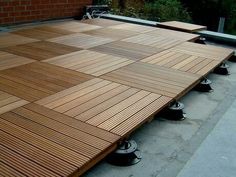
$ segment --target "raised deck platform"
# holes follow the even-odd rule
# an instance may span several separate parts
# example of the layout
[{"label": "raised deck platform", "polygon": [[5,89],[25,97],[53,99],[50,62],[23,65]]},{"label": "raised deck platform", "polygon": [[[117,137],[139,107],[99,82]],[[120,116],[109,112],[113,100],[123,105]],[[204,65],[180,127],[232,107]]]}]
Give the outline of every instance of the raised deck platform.
[{"label": "raised deck platform", "polygon": [[233,55],[233,50],[212,46],[192,43],[200,37],[198,35],[139,25],[103,19],[93,19],[95,20],[57,22],[16,30],[10,33],[0,33],[0,160],[0,173],[7,176],[79,176],[93,166],[116,148],[118,143],[144,123],[151,120],[153,116],[174,100],[180,98],[196,85],[202,78],[223,61]]}]

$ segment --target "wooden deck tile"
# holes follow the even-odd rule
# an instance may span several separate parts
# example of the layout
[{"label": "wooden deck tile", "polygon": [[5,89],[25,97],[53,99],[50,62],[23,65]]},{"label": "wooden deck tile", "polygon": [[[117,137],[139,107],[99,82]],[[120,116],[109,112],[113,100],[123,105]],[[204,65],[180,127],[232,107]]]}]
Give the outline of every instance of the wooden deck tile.
[{"label": "wooden deck tile", "polygon": [[63,68],[52,65],[45,63],[35,62],[33,63],[16,67],[11,69],[7,69],[0,72],[0,90],[4,91],[11,94],[24,99],[28,101],[34,101],[44,97],[48,96],[57,92],[73,86],[88,80],[92,78],[91,76],[81,73]]},{"label": "wooden deck tile", "polygon": [[140,25],[128,23],[124,23],[124,24],[115,25],[108,28],[116,29],[120,29],[129,30],[135,32],[143,33],[145,32],[149,32],[156,29],[156,27],[152,27],[143,25]]},{"label": "wooden deck tile", "polygon": [[116,82],[141,89],[158,94],[167,96],[173,98],[179,97],[181,95],[185,94],[186,90],[193,87],[197,83],[200,78],[200,76],[193,74],[179,71],[150,64],[137,62],[124,67],[114,71],[101,76],[101,78]]},{"label": "wooden deck tile", "polygon": [[[68,89],[38,101],[36,103],[46,107],[75,118],[108,131],[111,131],[122,123],[132,117],[135,117],[136,113],[138,115],[142,112],[146,114],[145,118],[140,122],[136,122],[135,126],[142,124],[146,120],[154,113],[158,111],[168,103],[172,100],[171,98],[139,89],[105,80],[99,79],[94,79],[79,85],[79,87]],[[149,109],[149,105],[153,105],[154,101],[156,103],[155,106]],[[134,127],[130,128],[132,129],[126,131],[125,133],[129,133]],[[153,111],[146,112],[151,109]],[[154,107],[159,108],[154,110]]]},{"label": "wooden deck tile", "polygon": [[184,40],[187,41],[194,41],[199,38],[200,38],[200,35],[189,33],[183,32],[172,30],[164,29],[160,28],[156,28],[158,29],[145,33],[146,34],[154,36],[159,36],[171,38]]},{"label": "wooden deck tile", "polygon": [[107,27],[117,25],[123,24],[123,22],[113,20],[98,18],[94,18],[96,19],[89,19],[83,20],[80,22],[92,25],[94,25],[103,27]]},{"label": "wooden deck tile", "polygon": [[49,41],[58,43],[81,48],[86,49],[100,45],[108,43],[114,41],[113,39],[102,37],[100,37],[88,35],[81,33],[75,33],[77,34],[68,35],[51,39]]},{"label": "wooden deck tile", "polygon": [[0,91],[0,114],[4,113],[11,110],[24,105],[28,103],[28,101],[26,101],[15,96],[9,94],[5,92]]},{"label": "wooden deck tile", "polygon": [[175,21],[166,21],[168,22],[163,22],[157,25],[165,28],[166,28],[178,30],[183,31],[189,32],[193,32],[201,30],[204,30],[208,28],[205,26],[204,26],[193,24],[183,22]]},{"label": "wooden deck tile", "polygon": [[132,36],[138,35],[140,33],[136,32],[127,30],[119,29],[103,28],[100,29],[92,30],[84,32],[83,33],[90,35],[109,38],[116,40],[118,40],[126,38]]},{"label": "wooden deck tile", "polygon": [[50,25],[50,26],[58,28],[69,31],[74,32],[81,32],[97,29],[102,28],[99,26],[88,24],[82,23],[78,21],[64,21],[66,22],[61,22],[53,24]]},{"label": "wooden deck tile", "polygon": [[46,26],[41,26],[32,28],[24,29],[13,32],[11,33],[16,34],[23,36],[37,39],[42,40],[46,40],[52,38],[59,37],[65,35],[72,34],[73,32],[58,28],[54,27],[47,26],[45,25]]},{"label": "wooden deck tile", "polygon": [[210,45],[206,45],[189,42],[185,42],[181,44],[174,47],[170,49],[172,51],[179,52],[195,56],[211,59],[221,61],[226,60],[232,56],[234,52],[234,50],[226,48]]},{"label": "wooden deck tile", "polygon": [[178,70],[192,73],[202,75],[200,76],[204,76],[207,74],[211,71],[221,63],[221,61],[204,58],[196,56],[189,55],[184,53],[167,50],[164,51],[150,57],[148,57],[140,61],[147,63],[165,67],[174,69]]},{"label": "wooden deck tile", "polygon": [[34,62],[36,60],[32,60],[27,58],[12,54],[5,52],[0,51],[0,70],[2,70],[18,66]]},{"label": "wooden deck tile", "polygon": [[57,57],[47,60],[45,60],[45,62],[59,66],[66,68],[95,76],[99,76],[119,68],[125,66],[134,62],[134,61],[127,59],[110,55],[92,51],[87,50],[83,50],[81,51],[80,51],[61,56]]},{"label": "wooden deck tile", "polygon": [[102,45],[92,48],[90,49],[92,50],[104,53],[129,59],[134,60],[136,61],[144,58],[159,52],[163,50],[159,49],[158,49],[154,47],[138,44],[122,41],[116,41],[111,43]]},{"label": "wooden deck tile", "polygon": [[128,38],[121,40],[123,41],[138,44],[145,45],[153,47],[155,47],[160,50],[161,49],[168,49],[184,42],[184,40],[180,39],[171,38],[160,36],[156,36],[145,34],[141,34]]},{"label": "wooden deck tile", "polygon": [[69,46],[61,44],[59,44],[51,42],[44,41],[40,41],[38,42],[30,43],[26,44],[8,47],[4,49],[3,50],[10,53],[21,56],[37,60],[42,60],[47,59],[61,55],[73,52],[80,50],[79,48]]},{"label": "wooden deck tile", "polygon": [[21,44],[24,44],[33,42],[38,41],[38,40],[22,36],[8,33],[1,33],[0,36],[0,48],[4,48],[6,47],[13,46]]},{"label": "wooden deck tile", "polygon": [[[116,144],[120,137],[116,135],[82,122],[75,119],[32,103],[0,115],[0,147],[2,152],[0,156],[3,156],[3,163],[6,163],[13,167],[17,168],[23,174],[33,176],[37,171],[37,175],[46,176],[68,176],[74,173],[80,174],[84,172],[84,168],[88,168],[89,164],[96,163],[98,159],[96,157],[102,157],[115,149]],[[26,166],[22,166],[19,162],[25,162]]]}]

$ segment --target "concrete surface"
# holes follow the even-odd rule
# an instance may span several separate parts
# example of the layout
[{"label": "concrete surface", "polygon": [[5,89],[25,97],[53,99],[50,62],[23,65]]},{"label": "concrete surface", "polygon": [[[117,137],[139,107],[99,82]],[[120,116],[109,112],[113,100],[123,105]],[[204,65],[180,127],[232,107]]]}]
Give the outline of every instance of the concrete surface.
[{"label": "concrete surface", "polygon": [[[236,144],[234,132],[235,132],[236,114],[235,106],[236,94],[236,63],[229,62],[231,75],[227,76],[223,76],[214,74],[211,74],[207,77],[212,80],[213,93],[200,93],[196,91],[192,91],[182,98],[181,102],[185,104],[185,111],[187,114],[187,119],[181,122],[169,121],[158,118],[143,126],[134,133],[131,138],[135,140],[138,144],[143,157],[142,161],[134,166],[124,167],[113,166],[103,161],[84,174],[84,177],[177,177],[232,177],[236,177],[236,162],[233,158],[236,154],[235,148]],[[225,141],[218,141],[217,137]],[[216,149],[216,142],[218,147]]]},{"label": "concrete surface", "polygon": [[196,152],[181,171],[177,177],[205,177],[209,176],[222,177],[232,177],[236,175],[236,157],[235,159],[236,151],[235,144],[236,140],[236,136],[233,135],[236,131],[236,123],[235,119],[236,111],[236,100],[235,100],[212,131],[204,141]]}]

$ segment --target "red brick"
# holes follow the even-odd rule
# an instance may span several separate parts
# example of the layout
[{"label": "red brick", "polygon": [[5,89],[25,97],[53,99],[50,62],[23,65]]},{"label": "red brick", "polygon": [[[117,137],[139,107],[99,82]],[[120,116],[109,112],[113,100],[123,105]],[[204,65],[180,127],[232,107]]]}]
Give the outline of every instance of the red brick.
[{"label": "red brick", "polygon": [[31,0],[21,0],[20,3],[22,5],[30,5],[31,4]]},{"label": "red brick", "polygon": [[8,2],[4,2],[0,1],[0,7],[7,6],[10,4]]},{"label": "red brick", "polygon": [[18,16],[20,17],[15,17],[15,22],[23,22],[27,20],[27,18],[23,16]]},{"label": "red brick", "polygon": [[21,11],[21,16],[27,16],[31,14],[30,11],[23,11],[22,13]]},{"label": "red brick", "polygon": [[34,11],[31,11],[31,15],[36,15],[40,14],[40,11],[38,10]]},{"label": "red brick", "polygon": [[50,4],[51,0],[41,0],[41,4]]},{"label": "red brick", "polygon": [[7,7],[1,7],[3,8],[3,12],[10,12],[14,10],[14,7],[10,6],[5,6]]},{"label": "red brick", "polygon": [[37,8],[37,6],[31,5],[30,6],[26,6],[26,10],[36,10]]},{"label": "red brick", "polygon": [[3,12],[1,13],[0,11],[0,18],[7,17],[8,17],[9,14],[7,12]]},{"label": "red brick", "polygon": [[13,23],[14,22],[14,18],[12,17],[6,17],[8,18],[3,18],[2,22],[3,20],[3,23],[8,24],[9,23]]},{"label": "red brick", "polygon": [[11,12],[10,11],[9,16],[13,17],[18,16],[20,16],[21,12]]},{"label": "red brick", "polygon": [[15,6],[15,11],[22,11],[26,10],[26,6]]},{"label": "red brick", "polygon": [[[20,22],[39,20],[45,19],[56,18],[71,17],[77,15],[82,15],[84,6],[92,3],[92,0],[8,0],[10,1],[4,0],[4,2],[0,0],[0,24],[6,24]],[[8,13],[3,13],[3,12],[7,12]]]},{"label": "red brick", "polygon": [[19,6],[20,5],[20,1],[15,0],[10,2],[9,1],[9,6]]}]

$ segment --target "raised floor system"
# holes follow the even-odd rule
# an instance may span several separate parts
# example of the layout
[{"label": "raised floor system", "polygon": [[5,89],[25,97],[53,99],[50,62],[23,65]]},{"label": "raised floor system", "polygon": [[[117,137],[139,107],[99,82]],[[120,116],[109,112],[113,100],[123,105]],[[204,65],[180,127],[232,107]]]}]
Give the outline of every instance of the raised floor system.
[{"label": "raised floor system", "polygon": [[230,58],[233,54],[233,50],[212,46],[192,43],[201,36],[193,34],[162,29],[102,19],[83,21],[70,21],[58,22],[20,29],[9,33],[1,33],[0,38],[0,132],[1,163],[0,172],[5,175],[12,176],[79,176],[89,169],[115,149],[120,141],[125,138],[144,123],[150,120],[157,113],[173,101],[181,97],[198,84],[203,77],[224,61]]}]

